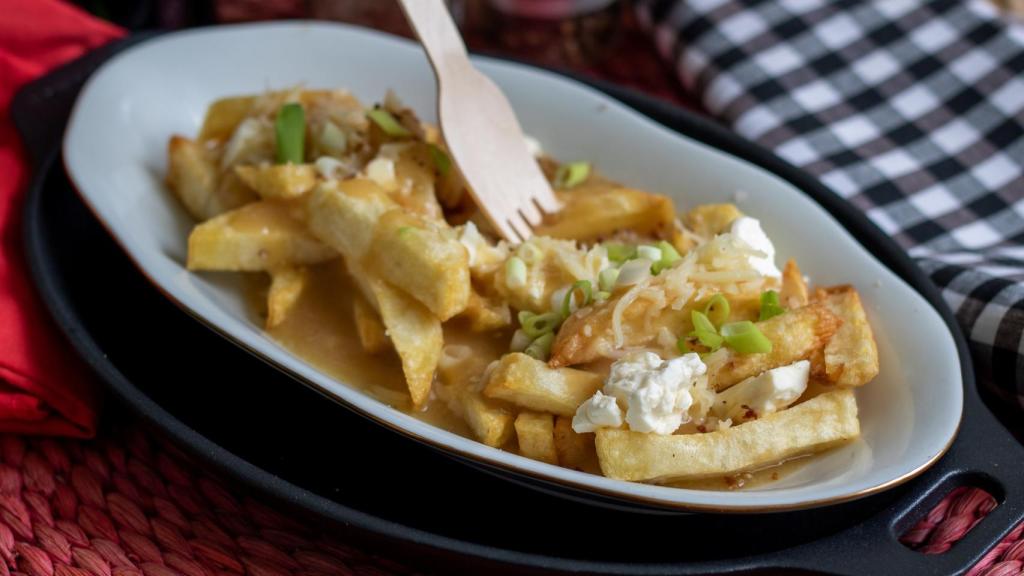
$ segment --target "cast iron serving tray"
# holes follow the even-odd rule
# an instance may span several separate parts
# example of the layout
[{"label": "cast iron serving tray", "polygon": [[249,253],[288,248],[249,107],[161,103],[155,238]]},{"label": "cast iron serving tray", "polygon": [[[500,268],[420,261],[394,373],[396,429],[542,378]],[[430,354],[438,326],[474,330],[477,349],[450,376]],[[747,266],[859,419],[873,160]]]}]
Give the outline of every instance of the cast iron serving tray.
[{"label": "cast iron serving tray", "polygon": [[[26,87],[15,100],[11,111],[37,163],[25,210],[26,245],[33,278],[58,325],[114,395],[171,440],[241,484],[326,521],[347,538],[447,573],[538,572],[629,574],[739,573],[775,569],[851,574],[956,574],[965,571],[1024,517],[1024,450],[980,401],[965,341],[934,286],[898,247],[863,216],[809,177],[758,147],[693,114],[627,90],[591,83],[668,127],[768,169],[820,202],[874,254],[936,306],[955,336],[963,369],[965,404],[961,432],[947,454],[928,472],[901,487],[855,502],[805,511],[758,515],[681,514],[598,506],[581,495],[538,491],[483,472],[387,430],[314,393],[217,335],[164,298],[133,266],[80,201],[66,179],[59,154],[59,142],[70,107],[83,81],[105,58],[150,36],[144,34],[104,47]],[[923,555],[906,548],[896,540],[952,488],[966,483],[987,489],[1001,504],[945,555]]]}]

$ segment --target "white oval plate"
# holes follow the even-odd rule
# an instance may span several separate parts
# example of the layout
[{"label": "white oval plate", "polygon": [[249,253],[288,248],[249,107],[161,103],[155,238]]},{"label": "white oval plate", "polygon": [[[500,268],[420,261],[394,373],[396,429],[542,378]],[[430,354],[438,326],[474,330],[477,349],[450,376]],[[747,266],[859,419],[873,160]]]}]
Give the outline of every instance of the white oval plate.
[{"label": "white oval plate", "polygon": [[225,275],[196,275],[185,270],[186,239],[193,223],[164,187],[166,142],[171,134],[196,135],[208,105],[217,98],[303,84],[323,88],[346,87],[367,103],[376,101],[391,87],[427,121],[434,119],[434,78],[419,47],[408,41],[358,28],[326,23],[274,23],[203,29],[164,36],[126,50],[99,69],[82,89],[68,126],[63,149],[67,171],[83,198],[139,268],[172,300],[232,340],[328,396],[396,430],[440,448],[534,477],[628,500],[679,509],[740,512],[791,509],[828,504],[863,496],[908,480],[937,460],[953,440],[962,414],[962,382],[955,342],[938,314],[923,298],[866,251],[845,229],[812,200],[773,174],[664,128],[601,93],[560,76],[520,65],[478,57],[475,62],[505,90],[526,130],[557,158],[591,160],[611,178],[674,197],[678,206],[738,200],[743,210],[761,219],[783,258],[795,257],[816,284],[853,283],[860,290],[878,340],[882,368],[877,380],[857,391],[863,439],[819,457],[778,482],[743,491],[723,492],[680,489],[619,481],[552,466],[492,448],[419,421],[325,375],[269,338],[252,319],[236,280]]}]

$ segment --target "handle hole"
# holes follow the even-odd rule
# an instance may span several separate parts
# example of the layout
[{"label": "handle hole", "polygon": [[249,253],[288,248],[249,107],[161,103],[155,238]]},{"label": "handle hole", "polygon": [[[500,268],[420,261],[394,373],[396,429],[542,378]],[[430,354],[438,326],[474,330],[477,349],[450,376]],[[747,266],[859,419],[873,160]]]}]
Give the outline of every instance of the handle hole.
[{"label": "handle hole", "polygon": [[936,488],[936,492],[946,491],[945,496],[923,517],[901,534],[899,541],[910,549],[925,554],[940,554],[945,552],[975,527],[986,516],[1001,503],[993,493],[1000,495],[989,482],[984,482],[982,478],[958,476],[953,478]]}]

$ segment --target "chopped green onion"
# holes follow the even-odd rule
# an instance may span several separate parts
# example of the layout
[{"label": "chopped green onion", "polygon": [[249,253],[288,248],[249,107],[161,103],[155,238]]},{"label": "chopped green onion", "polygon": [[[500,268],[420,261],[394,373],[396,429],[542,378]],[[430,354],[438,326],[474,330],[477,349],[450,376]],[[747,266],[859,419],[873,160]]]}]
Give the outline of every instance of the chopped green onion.
[{"label": "chopped green onion", "polygon": [[536,338],[546,333],[553,333],[559,326],[563,318],[559,313],[552,312],[536,315],[527,319],[522,325],[523,330],[530,338]]},{"label": "chopped green onion", "polygon": [[536,314],[527,310],[522,310],[517,313],[517,318],[520,324],[520,325],[524,325],[528,319],[536,315]]},{"label": "chopped green onion", "polygon": [[451,169],[452,163],[448,155],[439,146],[432,144],[428,144],[430,152],[434,164],[438,172],[442,176],[446,176]]},{"label": "chopped green onion", "polygon": [[600,290],[609,293],[613,291],[619,274],[619,269],[615,268],[606,268],[599,273],[598,285]]},{"label": "chopped green onion", "polygon": [[627,261],[636,257],[637,250],[635,246],[619,243],[607,243],[604,244],[610,261],[617,263],[622,263]]},{"label": "chopped green onion", "polygon": [[715,326],[720,326],[729,318],[731,310],[728,300],[721,294],[715,294],[706,304],[703,312]]},{"label": "chopped green onion", "polygon": [[506,284],[510,289],[520,288],[526,285],[527,279],[527,268],[525,263],[521,258],[513,256],[506,261]]},{"label": "chopped green onion", "polygon": [[601,291],[597,292],[594,297],[595,302],[600,302],[606,300],[611,297],[611,291]]},{"label": "chopped green onion", "polygon": [[555,176],[555,186],[561,188],[572,188],[584,182],[587,178],[590,172],[590,164],[587,162],[572,162],[574,163],[560,165]]},{"label": "chopped green onion", "polygon": [[584,307],[588,305],[592,302],[592,288],[590,280],[580,280],[574,283],[563,299],[561,309],[562,317],[567,318],[572,312],[571,307],[574,296],[578,290],[582,295],[581,301],[577,305],[576,309]]},{"label": "chopped green onion", "polygon": [[305,127],[305,115],[303,107],[296,103],[289,103],[282,106],[277,115],[275,122],[276,148],[276,158],[278,164],[294,163],[299,164],[304,162]]},{"label": "chopped green onion", "polygon": [[786,311],[781,305],[778,293],[773,290],[769,290],[762,293],[760,299],[760,312],[758,321],[763,321],[782,314]]},{"label": "chopped green onion", "polygon": [[411,226],[403,226],[398,229],[398,237],[404,237],[411,233],[415,228]]},{"label": "chopped green onion", "polygon": [[339,156],[343,154],[347,148],[347,136],[337,125],[329,121],[323,125],[318,137],[318,141],[321,151],[334,155]]},{"label": "chopped green onion", "polygon": [[681,259],[681,256],[674,246],[668,242],[664,241],[659,241],[657,246],[661,251],[661,259],[655,262],[652,267],[652,272],[656,275],[660,273],[661,271],[670,267],[677,261]]},{"label": "chopped green onion", "polygon": [[692,335],[696,337],[700,343],[713,351],[718,349],[721,345],[723,341],[723,337],[718,334],[714,326],[705,314],[694,309],[691,313],[691,318],[694,328]]},{"label": "chopped green onion", "polygon": [[752,321],[741,321],[724,324],[721,328],[721,334],[727,346],[742,354],[767,353],[772,351],[772,343],[756,326]]},{"label": "chopped green onion", "polygon": [[662,251],[657,246],[642,245],[636,248],[637,257],[647,259],[653,262],[659,262],[662,258]]},{"label": "chopped green onion", "polygon": [[535,339],[525,348],[524,353],[536,359],[546,361],[549,356],[554,338],[554,332],[548,332],[541,335]]},{"label": "chopped green onion", "polygon": [[375,108],[367,111],[367,117],[375,123],[386,135],[396,138],[406,138],[412,136],[412,133],[397,120],[388,110],[381,108]]}]

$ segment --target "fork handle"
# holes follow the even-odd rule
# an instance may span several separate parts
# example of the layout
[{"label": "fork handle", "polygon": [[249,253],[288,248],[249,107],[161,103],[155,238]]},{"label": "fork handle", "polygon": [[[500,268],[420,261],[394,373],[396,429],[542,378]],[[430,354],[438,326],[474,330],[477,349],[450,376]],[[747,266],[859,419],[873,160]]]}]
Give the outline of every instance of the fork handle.
[{"label": "fork handle", "polygon": [[464,43],[444,0],[398,0],[416,35],[419,39],[440,81],[442,74],[469,63],[468,54]]}]

